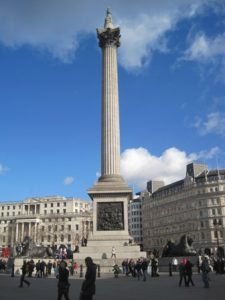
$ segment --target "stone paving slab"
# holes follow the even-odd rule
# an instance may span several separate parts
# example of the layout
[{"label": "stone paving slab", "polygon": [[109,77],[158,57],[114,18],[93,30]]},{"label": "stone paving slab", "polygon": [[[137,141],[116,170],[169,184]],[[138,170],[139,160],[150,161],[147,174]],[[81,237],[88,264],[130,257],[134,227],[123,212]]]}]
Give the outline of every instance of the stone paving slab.
[{"label": "stone paving slab", "polygon": [[[200,275],[194,275],[193,279],[195,283],[195,287],[178,287],[178,282],[179,278],[177,275],[170,277],[167,275],[162,275],[157,278],[151,278],[150,276],[146,282],[139,281],[135,278],[121,276],[117,279],[109,277],[102,277],[97,279],[96,283],[97,291],[94,300],[148,300],[152,299],[159,300],[203,300],[223,299],[225,294],[225,275],[219,275],[211,274],[210,288],[208,289],[203,288],[203,286]],[[31,287],[18,288],[19,282],[19,277],[12,278],[6,275],[0,275],[0,300],[7,300],[56,300],[57,298],[57,279],[53,278],[49,278],[39,279],[35,278],[29,279],[31,283]],[[70,291],[70,300],[78,300],[82,281],[81,279],[70,279],[71,286]]]}]

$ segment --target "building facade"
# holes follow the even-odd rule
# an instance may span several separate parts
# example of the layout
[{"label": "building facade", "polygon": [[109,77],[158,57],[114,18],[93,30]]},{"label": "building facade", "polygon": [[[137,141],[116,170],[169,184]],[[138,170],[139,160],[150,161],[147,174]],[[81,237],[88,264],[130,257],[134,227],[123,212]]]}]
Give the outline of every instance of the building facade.
[{"label": "building facade", "polygon": [[58,246],[61,244],[69,245],[73,250],[76,245],[80,244],[81,238],[88,238],[92,231],[92,211],[91,202],[73,198],[68,198],[56,196],[51,197],[29,198],[21,202],[0,202],[0,246],[14,246],[17,244],[22,242],[25,236],[29,236],[38,245],[42,244],[46,246],[54,244]]},{"label": "building facade", "polygon": [[209,247],[214,252],[218,246],[225,247],[225,234],[224,230],[225,226],[225,170],[208,170],[206,165],[192,163],[187,166],[186,176],[184,179],[165,186],[160,182],[157,184],[148,183],[149,191],[145,195],[142,207],[143,231],[143,238],[144,250],[149,251],[156,249],[161,253],[168,240],[178,243],[182,235],[186,234],[193,239],[193,247],[197,250]]},{"label": "building facade", "polygon": [[143,198],[142,193],[135,198],[129,201],[128,206],[128,218],[129,234],[132,236],[135,243],[141,246],[143,245],[142,225],[142,200]]}]

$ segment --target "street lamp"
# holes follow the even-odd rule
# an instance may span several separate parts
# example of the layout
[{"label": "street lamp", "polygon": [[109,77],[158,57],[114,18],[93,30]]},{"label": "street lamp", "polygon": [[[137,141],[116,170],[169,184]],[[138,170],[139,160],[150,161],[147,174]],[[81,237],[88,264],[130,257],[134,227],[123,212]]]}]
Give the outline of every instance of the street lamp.
[{"label": "street lamp", "polygon": [[219,226],[223,225],[222,224],[222,220],[220,218],[219,220],[215,219],[213,220],[213,224],[215,227],[216,231],[217,243],[217,247],[219,247],[219,233],[218,235],[219,230]]}]

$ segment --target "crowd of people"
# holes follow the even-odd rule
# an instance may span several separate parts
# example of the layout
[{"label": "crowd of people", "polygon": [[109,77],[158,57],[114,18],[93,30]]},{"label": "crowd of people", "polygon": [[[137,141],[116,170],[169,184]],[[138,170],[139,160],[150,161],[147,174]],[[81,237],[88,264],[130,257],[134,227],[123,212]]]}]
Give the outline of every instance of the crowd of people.
[{"label": "crowd of people", "polygon": [[[59,271],[59,268],[61,260],[57,260],[45,262],[44,260],[39,260],[35,263],[33,259],[32,259],[28,261],[24,260],[24,263],[27,275],[29,277],[43,278],[48,277],[52,275],[52,276],[56,277]],[[71,276],[78,273],[78,270],[79,266],[77,262],[73,260],[66,260],[67,267]]]},{"label": "crowd of people", "polygon": [[137,277],[138,281],[143,275],[143,281],[146,281],[147,277],[148,274],[152,277],[157,277],[159,276],[158,267],[158,259],[153,256],[148,259],[144,258],[140,258],[135,261],[134,259],[129,259],[123,260],[122,265],[122,273],[126,275],[127,276],[131,275],[133,277]]},{"label": "crowd of people", "polygon": [[[21,268],[21,272],[20,283],[19,287],[22,288],[24,283],[29,287],[32,283],[26,279],[26,275],[31,278],[33,271],[36,270],[35,277],[40,278],[50,275],[53,268],[58,282],[57,286],[58,292],[57,300],[61,300],[64,295],[65,300],[69,300],[69,287],[70,289],[69,274],[70,276],[69,266],[65,260],[62,260],[57,262],[53,262],[53,264],[50,260],[47,264],[43,261],[38,261],[35,265],[33,260],[28,261],[24,260]],[[95,293],[96,270],[97,268],[93,261],[91,257],[86,257],[85,259],[86,269],[85,278],[82,284],[80,294],[79,300],[92,300]]]}]

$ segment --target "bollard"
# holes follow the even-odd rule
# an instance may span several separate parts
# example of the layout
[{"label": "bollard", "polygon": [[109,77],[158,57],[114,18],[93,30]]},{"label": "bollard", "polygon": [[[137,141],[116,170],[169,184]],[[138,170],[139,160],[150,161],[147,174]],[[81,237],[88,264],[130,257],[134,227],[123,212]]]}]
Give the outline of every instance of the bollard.
[{"label": "bollard", "polygon": [[172,265],[170,261],[169,264],[169,276],[172,276]]},{"label": "bollard", "polygon": [[83,265],[81,263],[80,268],[80,278],[84,277],[83,276]]},{"label": "bollard", "polygon": [[100,274],[100,265],[98,265],[97,268],[97,276],[100,277],[101,277]]}]

